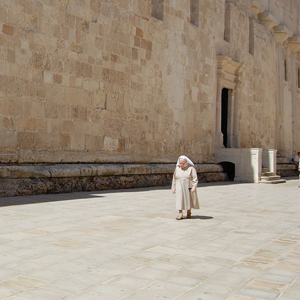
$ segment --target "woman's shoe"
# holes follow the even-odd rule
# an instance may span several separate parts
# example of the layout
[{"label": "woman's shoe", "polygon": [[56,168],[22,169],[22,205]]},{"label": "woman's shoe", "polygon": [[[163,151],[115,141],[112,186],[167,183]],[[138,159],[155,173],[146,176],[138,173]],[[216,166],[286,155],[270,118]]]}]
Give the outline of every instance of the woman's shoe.
[{"label": "woman's shoe", "polygon": [[183,219],[183,214],[179,214],[176,218],[176,220],[180,220]]},{"label": "woman's shoe", "polygon": [[193,214],[189,213],[187,215],[187,219],[191,219],[191,215]]}]

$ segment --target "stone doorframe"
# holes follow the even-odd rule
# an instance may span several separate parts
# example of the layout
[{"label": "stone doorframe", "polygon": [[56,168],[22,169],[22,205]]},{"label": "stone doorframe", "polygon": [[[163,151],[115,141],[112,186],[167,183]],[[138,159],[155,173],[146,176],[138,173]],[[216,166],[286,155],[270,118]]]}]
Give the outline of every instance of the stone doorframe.
[{"label": "stone doorframe", "polygon": [[238,127],[238,100],[240,97],[240,91],[239,87],[241,80],[241,72],[245,69],[245,65],[237,62],[228,56],[220,55],[216,57],[217,59],[217,82],[216,117],[215,140],[215,148],[223,148],[223,135],[221,131],[221,117],[222,111],[221,107],[222,89],[226,88],[230,91],[229,93],[230,103],[228,107],[228,144],[230,148],[239,148]]}]

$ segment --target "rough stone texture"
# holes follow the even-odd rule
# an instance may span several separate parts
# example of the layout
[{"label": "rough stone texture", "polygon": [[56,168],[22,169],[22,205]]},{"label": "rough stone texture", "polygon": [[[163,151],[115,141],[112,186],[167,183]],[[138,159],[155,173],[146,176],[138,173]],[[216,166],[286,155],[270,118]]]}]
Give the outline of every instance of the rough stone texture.
[{"label": "rough stone texture", "polygon": [[[0,2],[0,141],[0,162],[5,163],[112,163],[149,163],[174,162],[181,153],[187,154],[197,163],[212,163],[214,156],[215,140],[219,133],[217,109],[220,102],[218,91],[217,56],[226,55],[239,64],[234,84],[233,95],[235,119],[240,121],[233,125],[238,147],[278,148],[281,154],[290,155],[300,147],[300,142],[297,134],[300,130],[300,96],[297,84],[299,59],[297,39],[299,35],[299,2],[290,0],[239,0],[223,1],[218,0],[200,1],[198,5],[190,5],[190,0],[176,1],[64,1],[11,0]],[[281,37],[277,24],[284,25],[288,33],[296,37],[296,42],[292,42],[291,36]],[[265,12],[270,13],[276,22],[268,28],[262,17]],[[284,73],[284,60],[286,64],[286,77]]]},{"label": "rough stone texture", "polygon": [[[229,143],[226,147],[276,149],[280,155],[289,156],[300,149],[300,94],[299,75],[300,55],[299,2],[291,0],[217,0],[189,1],[150,1],[146,0],[128,1],[66,1],[9,0],[0,2],[0,146],[1,180],[21,182],[25,185],[14,183],[21,194],[63,190],[97,189],[100,185],[87,178],[115,178],[118,186],[132,186],[134,181],[140,187],[137,178],[146,185],[145,174],[155,183],[155,175],[173,173],[166,164],[175,162],[180,154],[187,154],[195,163],[204,164],[197,167],[201,180],[223,180],[223,175],[218,171],[211,171],[205,164],[214,163],[215,150],[223,146],[221,95],[223,87],[229,89],[227,130]],[[4,165],[16,165],[10,169]]]},{"label": "rough stone texture", "polygon": [[[37,166],[4,166],[0,167],[0,197],[53,193],[62,193],[78,191],[89,191],[113,189],[118,189],[170,185],[172,180],[174,165],[98,165],[67,165]],[[225,181],[227,177],[221,166],[209,164],[210,165],[195,165],[198,173],[199,182]]]},{"label": "rough stone texture", "polygon": [[277,167],[277,171],[276,173],[282,177],[291,177],[298,176],[298,171],[295,166],[294,164],[278,164]]}]

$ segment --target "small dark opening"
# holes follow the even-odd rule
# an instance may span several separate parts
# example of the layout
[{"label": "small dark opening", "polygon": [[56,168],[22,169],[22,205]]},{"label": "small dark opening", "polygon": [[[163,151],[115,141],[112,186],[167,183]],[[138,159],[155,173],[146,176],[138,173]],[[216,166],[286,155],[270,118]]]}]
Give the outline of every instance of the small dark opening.
[{"label": "small dark opening", "polygon": [[231,4],[229,0],[226,0],[225,5],[225,15],[224,20],[225,18],[224,31],[224,40],[228,42],[230,42],[230,28],[231,18],[230,14],[231,14],[230,10],[230,6]]},{"label": "small dark opening", "polygon": [[230,181],[234,181],[235,173],[235,164],[230,162],[220,162],[219,164],[223,167],[223,171],[227,174],[229,182]]},{"label": "small dark opening", "polygon": [[254,26],[253,21],[251,18],[249,21],[249,53],[253,55],[254,55]]},{"label": "small dark opening", "polygon": [[285,58],[284,63],[284,77],[285,81],[288,81],[287,70],[287,61]]},{"label": "small dark opening", "polygon": [[162,20],[163,20],[164,16],[164,0],[152,0],[152,9],[151,16],[157,19]]},{"label": "small dark opening", "polygon": [[190,22],[195,25],[198,26],[199,26],[199,0],[190,0]]},{"label": "small dark opening", "polygon": [[221,114],[221,131],[223,135],[223,144],[225,148],[227,148],[228,142],[228,90],[227,88],[223,88],[222,91],[222,98],[221,103],[222,101]]}]

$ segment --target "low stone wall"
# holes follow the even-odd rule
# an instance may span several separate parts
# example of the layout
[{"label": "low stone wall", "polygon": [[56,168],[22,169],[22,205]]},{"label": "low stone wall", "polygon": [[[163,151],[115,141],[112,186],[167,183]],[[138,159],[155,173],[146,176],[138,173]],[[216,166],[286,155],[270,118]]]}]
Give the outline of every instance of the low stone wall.
[{"label": "low stone wall", "polygon": [[276,174],[281,176],[282,177],[291,177],[298,176],[298,172],[295,165],[291,163],[287,164],[277,164],[277,170]]},{"label": "low stone wall", "polygon": [[[163,186],[170,185],[175,167],[174,164],[60,164],[56,165],[33,165],[11,166],[0,166],[0,197],[54,193],[62,193],[80,191],[92,191],[114,189],[136,188],[140,187]],[[198,174],[199,182],[225,181],[227,177],[220,165],[210,164],[199,164],[195,166]]]}]

